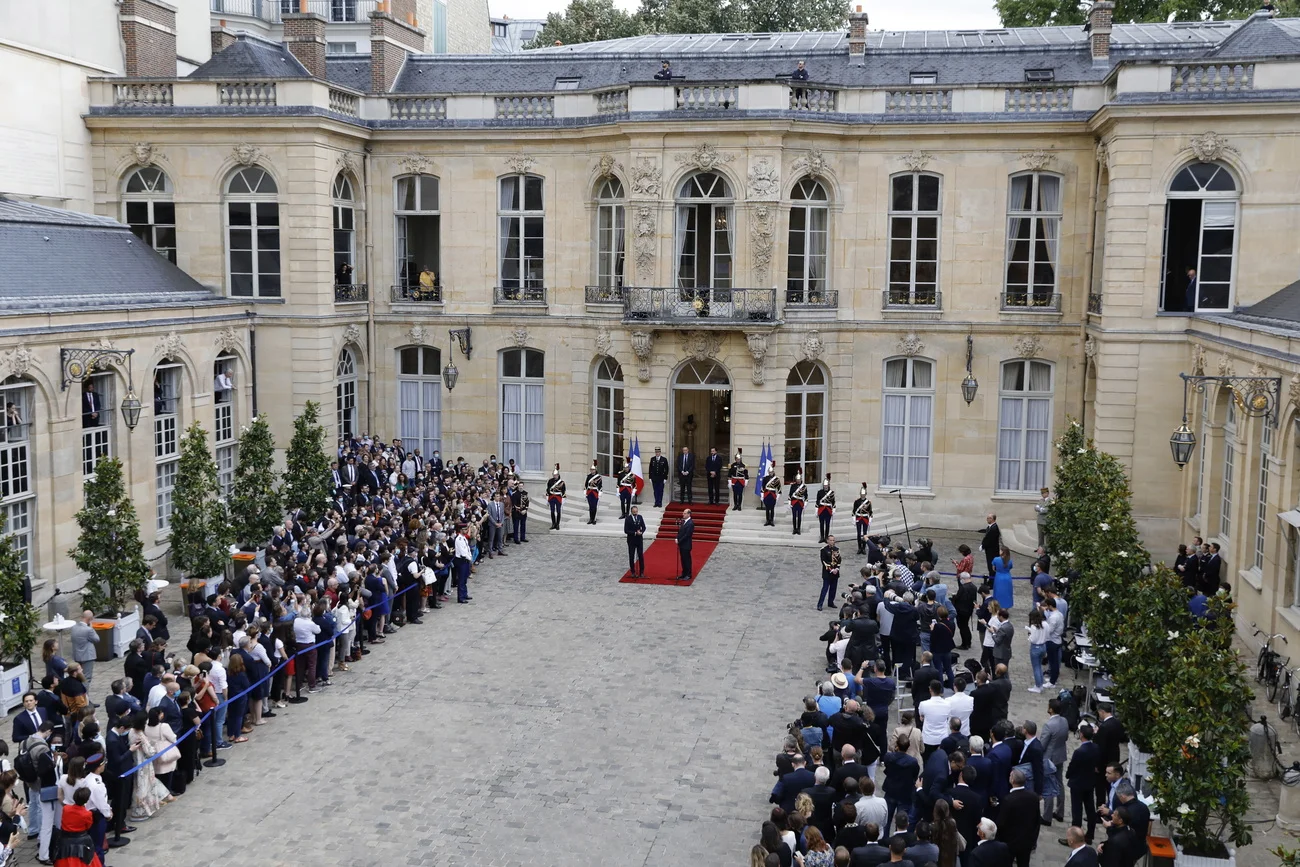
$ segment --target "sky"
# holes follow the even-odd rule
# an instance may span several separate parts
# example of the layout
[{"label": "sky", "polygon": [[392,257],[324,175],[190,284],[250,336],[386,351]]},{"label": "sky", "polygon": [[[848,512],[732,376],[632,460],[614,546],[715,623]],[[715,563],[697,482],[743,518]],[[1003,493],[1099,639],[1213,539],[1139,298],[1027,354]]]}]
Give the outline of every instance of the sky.
[{"label": "sky", "polygon": [[[919,30],[990,29],[999,27],[999,21],[992,0],[931,0],[925,3],[872,0],[860,4],[869,15],[869,29],[874,30]],[[549,12],[562,12],[568,4],[568,0],[488,0],[492,16],[508,15],[513,18],[533,18],[544,19]],[[639,5],[638,0],[614,0],[619,7],[633,12]],[[856,6],[858,0],[849,0]]]}]

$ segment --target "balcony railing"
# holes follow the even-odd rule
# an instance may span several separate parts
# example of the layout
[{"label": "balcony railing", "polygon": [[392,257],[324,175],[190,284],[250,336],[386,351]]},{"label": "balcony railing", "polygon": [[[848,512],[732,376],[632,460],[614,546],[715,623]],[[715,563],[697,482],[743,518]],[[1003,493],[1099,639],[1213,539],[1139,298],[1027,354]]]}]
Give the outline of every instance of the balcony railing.
[{"label": "balcony railing", "polygon": [[899,288],[887,288],[882,291],[882,310],[908,310],[913,309],[934,310],[941,309],[941,293],[938,289],[924,288],[909,289]]},{"label": "balcony railing", "polygon": [[786,307],[811,308],[825,308],[834,309],[838,307],[838,290],[806,290],[802,288],[795,289],[787,288],[785,298]]},{"label": "balcony railing", "polygon": [[525,96],[504,96],[495,98],[495,115],[497,119],[541,119],[554,117],[554,97],[549,95],[527,95]]},{"label": "balcony railing", "polygon": [[837,90],[824,87],[810,87],[791,84],[789,98],[789,110],[818,113],[832,113],[837,111]]},{"label": "balcony railing", "polygon": [[886,91],[886,112],[905,114],[931,114],[948,113],[952,111],[952,89],[920,89],[914,90]]},{"label": "balcony railing", "polygon": [[1171,93],[1185,93],[1237,92],[1252,90],[1255,70],[1254,64],[1198,64],[1198,65],[1175,65],[1171,82]]},{"label": "balcony railing", "polygon": [[[210,10],[215,13],[253,17],[269,23],[279,22],[284,14],[300,12],[300,0],[210,0]],[[368,23],[370,13],[376,10],[377,0],[307,0],[307,11],[321,15],[330,23]]]},{"label": "balcony railing", "polygon": [[1022,311],[1055,313],[1060,312],[1061,293],[1053,293],[1031,292],[1023,290],[1008,290],[1003,294],[1002,303],[1002,310],[1015,312]]},{"label": "balcony railing", "polygon": [[1102,295],[1098,293],[1089,293],[1088,300],[1087,313],[1094,314],[1100,315],[1102,312]]},{"label": "balcony railing", "polygon": [[277,86],[275,81],[235,81],[217,83],[219,103],[224,106],[277,106]]},{"label": "balcony railing", "polygon": [[118,106],[173,106],[174,88],[172,83],[146,82],[133,82],[114,85],[114,104]]},{"label": "balcony railing", "polygon": [[776,289],[668,288],[626,287],[624,299],[624,321],[679,323],[691,322],[728,324],[733,323],[774,322],[776,318]]},{"label": "balcony railing", "polygon": [[398,284],[391,287],[392,292],[391,297],[392,301],[398,303],[410,303],[439,304],[443,303],[443,289],[440,279],[431,287],[417,283],[413,284]]},{"label": "balcony railing", "polygon": [[329,109],[337,113],[352,117],[358,117],[360,99],[357,95],[340,90],[332,88],[329,91]]},{"label": "balcony railing", "polygon": [[494,305],[511,306],[547,306],[547,293],[544,286],[524,284],[526,285],[498,286],[494,287],[493,301]]},{"label": "balcony railing", "polygon": [[388,101],[390,118],[397,120],[445,120],[447,111],[447,101],[446,97],[421,96],[401,97],[389,96]]},{"label": "balcony railing", "polygon": [[698,85],[679,86],[675,88],[675,102],[677,110],[729,110],[738,108],[738,86],[726,84],[711,85],[702,84]]},{"label": "balcony railing", "polygon": [[334,284],[334,299],[336,303],[365,302],[369,299],[367,283],[350,283],[348,284]]},{"label": "balcony railing", "polygon": [[30,434],[31,422],[4,422],[0,427],[0,442],[15,443],[28,441]]},{"label": "balcony railing", "polygon": [[1045,113],[1070,111],[1073,106],[1074,88],[1065,86],[1054,87],[1030,87],[1008,88],[1005,93],[1005,111],[1020,113]]},{"label": "balcony railing", "polygon": [[601,116],[628,114],[628,98],[629,92],[627,88],[601,92],[597,94],[597,114]]},{"label": "balcony railing", "polygon": [[587,285],[585,289],[585,304],[622,304],[624,300],[624,287],[620,285]]}]

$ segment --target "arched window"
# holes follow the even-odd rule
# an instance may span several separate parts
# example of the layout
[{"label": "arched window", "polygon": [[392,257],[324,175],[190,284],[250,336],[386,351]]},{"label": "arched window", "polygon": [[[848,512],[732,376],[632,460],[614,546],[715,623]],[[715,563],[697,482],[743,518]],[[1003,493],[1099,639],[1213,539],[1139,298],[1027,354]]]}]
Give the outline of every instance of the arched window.
[{"label": "arched window", "polygon": [[937,280],[939,237],[941,210],[941,179],[939,175],[924,173],[905,173],[892,177],[890,183],[888,285],[887,304],[903,306],[937,306],[939,297]]},{"label": "arched window", "polygon": [[236,411],[235,368],[238,360],[232,353],[224,352],[216,358],[213,367],[214,423],[213,438],[218,475],[218,484],[221,495],[227,497],[232,493],[237,452],[236,432],[237,428]]},{"label": "arched window", "polygon": [[791,193],[792,201],[789,218],[787,270],[787,304],[818,303],[824,300],[827,286],[828,262],[828,223],[829,219],[828,196],[824,185],[811,178],[804,178],[797,183]]},{"label": "arched window", "polygon": [[1047,485],[1053,402],[1053,369],[1049,363],[1033,360],[1015,360],[1002,364],[1000,389],[998,459],[996,490],[1010,492],[1036,492]]},{"label": "arched window", "polygon": [[786,386],[784,476],[786,482],[792,481],[796,473],[802,469],[805,480],[810,483],[823,477],[825,436],[825,419],[827,396],[827,382],[823,367],[806,359],[796,364],[788,374]]},{"label": "arched window", "polygon": [[1031,172],[1011,176],[1010,181],[1006,250],[1006,279],[1003,306],[1009,308],[1031,308],[1058,309],[1057,278],[1060,229],[1062,216],[1062,180],[1059,176],[1038,172]]},{"label": "arched window", "polygon": [[354,437],[358,431],[357,406],[357,367],[355,357],[351,349],[345,347],[340,351],[336,364],[336,420],[339,437]]},{"label": "arched window", "polygon": [[1230,398],[1227,404],[1223,441],[1224,452],[1221,488],[1219,534],[1226,539],[1231,538],[1233,497],[1236,480],[1236,454],[1238,446],[1237,431],[1237,412],[1234,404]]},{"label": "arched window", "polygon": [[173,505],[173,493],[179,466],[179,443],[182,373],[181,364],[171,359],[165,359],[154,369],[153,384],[154,444],[156,479],[156,529],[160,532],[169,531]]},{"label": "arched window", "polygon": [[623,188],[618,178],[608,177],[601,183],[597,193],[597,285],[604,289],[616,289],[623,286],[625,253],[625,209]]},{"label": "arched window", "polygon": [[1258,478],[1254,552],[1254,568],[1261,571],[1264,564],[1266,535],[1269,522],[1268,503],[1269,479],[1270,470],[1269,463],[1275,431],[1268,416],[1260,420],[1259,474]]},{"label": "arched window", "polygon": [[125,180],[123,195],[125,221],[135,235],[174,264],[176,263],[176,225],[172,186],[166,173],[154,166],[143,166],[132,172]]},{"label": "arched window", "polygon": [[398,431],[404,445],[411,449],[420,448],[422,457],[428,460],[441,448],[441,363],[440,352],[436,347],[403,347],[399,350],[398,381],[399,414]]},{"label": "arched window", "polygon": [[229,287],[231,296],[248,297],[277,297],[281,296],[280,227],[276,183],[264,169],[255,166],[240,170],[232,175],[228,184],[226,207]]},{"label": "arched window", "polygon": [[544,469],[545,430],[544,415],[544,355],[540,350],[519,348],[506,350],[500,353],[501,458],[504,463],[513,458],[521,471],[536,471]]},{"label": "arched window", "polygon": [[10,377],[0,384],[0,398],[3,402],[5,414],[0,443],[0,520],[4,521],[0,529],[0,535],[11,538],[22,569],[28,575],[32,575],[32,556],[36,510],[36,490],[32,480],[31,429],[34,407],[35,388],[31,382],[17,377]]},{"label": "arched window", "polygon": [[499,274],[502,300],[544,302],[544,274],[545,224],[543,190],[543,178],[533,175],[512,175],[499,179]]},{"label": "arched window", "polygon": [[[436,302],[441,300],[440,235],[440,187],[438,178],[430,175],[415,175],[397,178],[395,183],[396,261],[397,288],[394,295],[395,300],[419,300]],[[433,276],[421,285],[420,275],[426,271]]]},{"label": "arched window", "polygon": [[81,406],[82,428],[82,463],[83,479],[88,480],[94,473],[99,462],[112,455],[113,428],[115,421],[114,374],[107,372],[92,374],[82,383]]},{"label": "arched window", "polygon": [[915,358],[894,358],[886,361],[883,401],[880,486],[925,489],[930,487],[930,471],[934,390],[934,366],[931,361]]},{"label": "arched window", "polygon": [[612,358],[605,357],[600,360],[595,369],[593,403],[593,424],[596,446],[595,455],[600,473],[612,476],[621,472],[626,454],[626,446],[624,438],[624,382],[620,364]]},{"label": "arched window", "polygon": [[733,197],[730,187],[721,175],[711,172],[702,172],[690,176],[684,180],[678,190],[674,242],[677,282],[678,287],[685,289],[717,288],[728,289],[732,287],[734,238]]},{"label": "arched window", "polygon": [[1237,183],[1227,168],[1219,164],[1197,162],[1182,169],[1171,183],[1166,204],[1161,309],[1174,312],[1192,312],[1204,310],[1226,310],[1231,308],[1237,216],[1240,195]]},{"label": "arched window", "polygon": [[354,282],[353,273],[356,265],[355,248],[355,216],[353,187],[346,174],[339,172],[332,185],[333,240],[335,285],[346,285]]}]

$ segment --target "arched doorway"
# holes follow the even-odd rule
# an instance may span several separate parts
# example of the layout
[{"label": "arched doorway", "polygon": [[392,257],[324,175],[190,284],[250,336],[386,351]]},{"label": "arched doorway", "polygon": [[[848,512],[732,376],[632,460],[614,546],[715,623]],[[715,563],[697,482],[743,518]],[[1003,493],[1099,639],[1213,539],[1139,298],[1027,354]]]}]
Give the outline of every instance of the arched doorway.
[{"label": "arched doorway", "polygon": [[672,381],[673,409],[670,434],[674,455],[679,454],[683,446],[687,446],[696,456],[695,477],[704,478],[704,459],[711,447],[715,447],[726,462],[730,460],[732,435],[732,397],[730,376],[724,366],[712,359],[688,361],[678,369]]}]

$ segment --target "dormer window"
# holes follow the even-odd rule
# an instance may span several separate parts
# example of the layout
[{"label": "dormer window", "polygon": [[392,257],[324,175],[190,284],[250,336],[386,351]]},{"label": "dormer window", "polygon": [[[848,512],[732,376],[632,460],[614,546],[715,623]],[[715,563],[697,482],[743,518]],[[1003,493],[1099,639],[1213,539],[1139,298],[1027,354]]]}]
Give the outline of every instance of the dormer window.
[{"label": "dormer window", "polygon": [[576,90],[580,87],[581,77],[562,77],[555,80],[555,90]]},{"label": "dormer window", "polygon": [[931,71],[922,71],[920,72],[912,72],[910,75],[910,83],[913,85],[933,85],[937,84],[937,72]]},{"label": "dormer window", "polygon": [[1038,69],[1025,69],[1025,81],[1029,83],[1046,83],[1054,81],[1054,69],[1048,68],[1042,68]]}]

